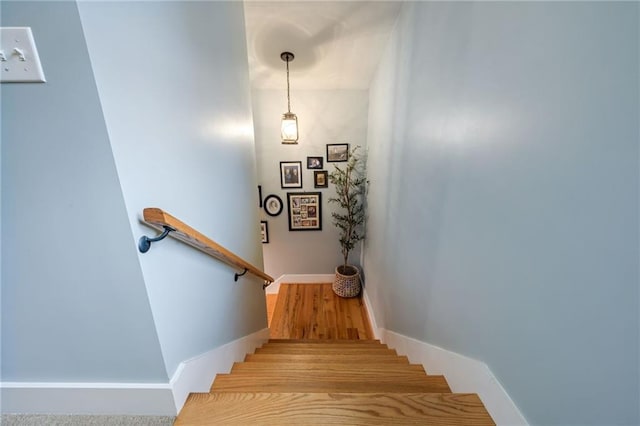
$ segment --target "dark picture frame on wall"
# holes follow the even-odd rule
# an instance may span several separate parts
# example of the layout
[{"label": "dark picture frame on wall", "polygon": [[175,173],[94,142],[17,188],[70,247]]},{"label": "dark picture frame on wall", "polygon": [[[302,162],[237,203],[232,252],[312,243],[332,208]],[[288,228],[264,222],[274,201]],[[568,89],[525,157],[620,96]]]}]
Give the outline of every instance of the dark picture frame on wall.
[{"label": "dark picture frame on wall", "polygon": [[322,169],[323,167],[323,157],[307,157],[307,169]]},{"label": "dark picture frame on wall", "polygon": [[287,161],[285,162],[280,162],[281,188],[285,189],[288,188],[302,188],[302,161]]},{"label": "dark picture frame on wall", "polygon": [[314,171],[314,187],[317,188],[327,188],[328,186],[328,171],[324,170],[320,171]]},{"label": "dark picture frame on wall", "polygon": [[278,216],[282,212],[283,208],[283,203],[281,198],[275,194],[271,194],[265,198],[264,203],[264,209],[267,214],[274,217]]},{"label": "dark picture frame on wall", "polygon": [[349,146],[348,142],[343,144],[327,144],[326,146],[327,162],[348,162]]},{"label": "dark picture frame on wall", "polygon": [[322,215],[321,217],[322,203],[321,192],[287,192],[288,210],[289,231],[318,231],[322,230]]},{"label": "dark picture frame on wall", "polygon": [[260,222],[261,226],[261,242],[264,244],[269,242],[268,226],[268,222],[266,221],[262,221]]}]

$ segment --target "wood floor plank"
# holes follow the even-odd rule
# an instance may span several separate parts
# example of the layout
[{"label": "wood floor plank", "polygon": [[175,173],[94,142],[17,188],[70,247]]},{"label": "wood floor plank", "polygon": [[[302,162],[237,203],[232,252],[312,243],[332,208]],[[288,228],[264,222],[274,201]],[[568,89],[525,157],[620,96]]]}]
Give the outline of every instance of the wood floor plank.
[{"label": "wood floor plank", "polygon": [[369,426],[373,424],[398,425],[473,426],[484,426],[495,425],[477,395],[470,394],[358,393],[348,394],[334,393],[220,393],[218,394],[192,394],[177,419],[175,425],[236,425],[241,424],[264,425],[342,425]]}]

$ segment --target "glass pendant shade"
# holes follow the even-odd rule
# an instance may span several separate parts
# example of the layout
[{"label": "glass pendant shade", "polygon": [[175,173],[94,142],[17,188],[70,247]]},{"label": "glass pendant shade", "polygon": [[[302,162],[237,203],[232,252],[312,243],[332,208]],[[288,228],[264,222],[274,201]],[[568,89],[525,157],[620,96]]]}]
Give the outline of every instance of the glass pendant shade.
[{"label": "glass pendant shade", "polygon": [[298,138],[298,126],[296,114],[289,112],[283,114],[282,118],[281,129],[281,139],[283,144],[297,144]]}]

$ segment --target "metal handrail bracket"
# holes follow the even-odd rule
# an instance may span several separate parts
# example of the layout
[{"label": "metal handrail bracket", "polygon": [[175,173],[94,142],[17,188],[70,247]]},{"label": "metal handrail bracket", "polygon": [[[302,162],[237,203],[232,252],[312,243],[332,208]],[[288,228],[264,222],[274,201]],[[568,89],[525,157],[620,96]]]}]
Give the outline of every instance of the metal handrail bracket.
[{"label": "metal handrail bracket", "polygon": [[163,225],[164,230],[159,236],[152,238],[146,236],[142,236],[139,240],[138,244],[138,248],[141,253],[146,253],[150,249],[151,243],[163,240],[165,238],[169,235],[169,233],[176,230],[169,226]]}]

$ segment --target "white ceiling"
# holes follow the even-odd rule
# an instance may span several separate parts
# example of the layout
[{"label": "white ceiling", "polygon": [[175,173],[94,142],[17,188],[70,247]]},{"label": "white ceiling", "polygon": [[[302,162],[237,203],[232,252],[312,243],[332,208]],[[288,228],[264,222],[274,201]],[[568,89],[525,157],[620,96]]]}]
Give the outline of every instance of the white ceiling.
[{"label": "white ceiling", "polygon": [[260,89],[286,89],[286,64],[280,57],[281,52],[288,51],[295,53],[295,59],[289,64],[291,89],[367,89],[394,26],[402,2],[358,1],[293,1],[277,2],[248,0],[244,4],[250,75],[252,87]]}]

